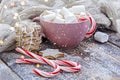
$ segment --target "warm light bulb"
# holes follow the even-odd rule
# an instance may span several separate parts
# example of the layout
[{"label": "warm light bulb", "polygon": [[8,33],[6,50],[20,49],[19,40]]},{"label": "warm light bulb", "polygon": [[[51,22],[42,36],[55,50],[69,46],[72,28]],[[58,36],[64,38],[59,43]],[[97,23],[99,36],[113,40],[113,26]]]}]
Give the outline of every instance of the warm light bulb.
[{"label": "warm light bulb", "polygon": [[15,17],[14,15],[13,19],[17,19],[16,15]]},{"label": "warm light bulb", "polygon": [[22,6],[26,4],[24,3],[26,2],[22,1],[20,3]]},{"label": "warm light bulb", "polygon": [[43,0],[46,2],[48,2],[48,0]]},{"label": "warm light bulb", "polygon": [[21,55],[21,58],[24,59],[26,57],[23,55]]},{"label": "warm light bulb", "polygon": [[0,40],[0,45],[2,45],[4,43],[3,40]]},{"label": "warm light bulb", "polygon": [[11,27],[10,30],[15,31],[15,28],[13,27]]},{"label": "warm light bulb", "polygon": [[16,21],[15,26],[19,26],[19,23],[17,22]]},{"label": "warm light bulb", "polygon": [[39,68],[40,66],[40,64],[36,64],[36,67]]},{"label": "warm light bulb", "polygon": [[4,5],[4,8],[7,9],[7,7],[8,6]]},{"label": "warm light bulb", "polygon": [[18,13],[14,13],[15,16],[17,17],[19,14]]}]

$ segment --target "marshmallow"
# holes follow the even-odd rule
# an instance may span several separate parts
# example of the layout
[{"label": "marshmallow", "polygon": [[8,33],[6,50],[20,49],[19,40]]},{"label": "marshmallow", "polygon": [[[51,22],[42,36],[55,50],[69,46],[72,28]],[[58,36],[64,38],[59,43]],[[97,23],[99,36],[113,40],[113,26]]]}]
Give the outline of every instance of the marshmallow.
[{"label": "marshmallow", "polygon": [[56,14],[54,13],[52,14],[44,15],[42,16],[45,21],[52,21],[56,16]]},{"label": "marshmallow", "polygon": [[57,13],[56,16],[60,18],[64,19],[64,16],[60,15],[62,14]]},{"label": "marshmallow", "polygon": [[66,17],[70,15],[74,15],[74,14],[70,12],[67,8],[63,7],[60,12],[64,17]]},{"label": "marshmallow", "polygon": [[68,8],[63,7],[60,12],[64,17],[65,19],[65,23],[72,23],[77,22],[77,20],[76,16],[67,9]]},{"label": "marshmallow", "polygon": [[71,16],[70,14],[69,16],[65,17],[65,23],[77,23],[78,21],[75,15]]},{"label": "marshmallow", "polygon": [[54,12],[59,14],[61,10],[62,9],[58,9],[54,10]]},{"label": "marshmallow", "polygon": [[94,36],[94,39],[99,42],[104,43],[108,41],[109,37],[110,36],[105,33],[101,32],[96,32]]},{"label": "marshmallow", "polygon": [[43,16],[42,16],[45,21],[53,22],[58,23],[77,23],[79,18],[83,17],[87,18],[87,16],[85,10],[85,6],[81,5],[79,6],[73,6],[72,8],[68,9],[64,7],[62,9],[58,9],[50,11],[46,10],[45,12],[44,10]]},{"label": "marshmallow", "polygon": [[74,14],[80,14],[80,12],[85,12],[86,10],[85,11],[85,6],[84,5],[81,5],[77,6],[73,6],[73,7],[69,9],[71,13],[72,12]]},{"label": "marshmallow", "polygon": [[65,20],[57,16],[56,17],[53,21],[55,23],[65,23]]},{"label": "marshmallow", "polygon": [[83,16],[87,16],[85,12],[80,12],[80,15]]},{"label": "marshmallow", "polygon": [[53,14],[54,14],[56,13],[51,11],[45,10],[44,13],[44,15]]},{"label": "marshmallow", "polygon": [[78,14],[74,15],[78,18],[77,19],[81,18],[85,17],[83,18],[88,18],[87,14],[84,12],[80,12],[80,14]]}]

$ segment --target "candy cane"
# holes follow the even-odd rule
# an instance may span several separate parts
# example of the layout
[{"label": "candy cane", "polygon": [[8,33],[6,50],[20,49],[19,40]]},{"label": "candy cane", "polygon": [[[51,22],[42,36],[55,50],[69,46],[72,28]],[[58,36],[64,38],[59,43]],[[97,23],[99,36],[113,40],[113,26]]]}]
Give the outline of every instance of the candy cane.
[{"label": "candy cane", "polygon": [[[63,66],[60,66],[60,69],[67,72],[76,72],[76,71],[79,71],[81,67],[81,65],[75,62],[72,62],[72,61],[66,61],[66,60],[49,60],[49,61],[51,61],[51,62],[55,62],[56,64],[58,64],[58,65],[63,65]],[[35,58],[35,59],[18,59],[16,60],[17,63],[43,63],[43,64],[48,64],[45,61],[41,60],[42,59],[42,57],[33,53],[28,51],[26,52],[26,50],[23,50],[19,48],[16,48],[16,49],[18,52],[22,53],[30,57]],[[66,66],[69,66],[69,67],[66,67]],[[44,60],[45,58],[43,58]],[[35,57],[34,56],[35,56]],[[37,59],[37,60],[36,59]],[[48,59],[47,60],[48,60]]]},{"label": "candy cane", "polygon": [[[57,64],[55,68],[54,66],[55,70],[52,72],[48,72],[42,71],[38,69],[35,69],[35,68],[31,71],[34,71],[32,72],[40,76],[47,77],[52,77],[58,75],[60,73],[60,69],[58,65]],[[53,63],[54,65],[54,62],[50,62]]]},{"label": "candy cane", "polygon": [[88,16],[88,18],[84,18],[84,17],[78,19],[78,22],[85,21],[85,20],[89,20],[91,25],[91,29],[86,33],[86,37],[89,37],[95,32],[96,28],[96,23],[94,19],[91,15],[90,13],[86,13]]},{"label": "candy cane", "polygon": [[90,13],[87,13],[89,17],[90,25],[91,23],[91,28],[89,32],[87,32],[86,36],[87,34],[87,36],[91,35],[95,32],[96,28],[96,23],[94,19],[91,15]]},{"label": "candy cane", "polygon": [[[60,65],[64,65],[59,67],[61,68],[60,69],[67,72],[75,72],[80,70],[81,66],[80,64],[70,61],[62,60],[54,60],[55,63]],[[42,64],[40,63],[45,64],[47,64],[39,60],[33,59],[16,59],[16,63],[31,63],[29,64],[39,63]],[[70,67],[68,67],[64,66],[66,65]],[[53,60],[52,59],[52,61],[53,61]],[[71,68],[71,66],[72,66],[72,67]]]},{"label": "candy cane", "polygon": [[[60,66],[60,69],[67,72],[75,72],[80,70],[81,69],[81,65],[78,63],[70,61],[64,60],[55,60],[54,62],[59,65],[63,65],[64,66]],[[68,67],[65,66],[70,66]]]},{"label": "candy cane", "polygon": [[[54,62],[42,57],[38,56],[33,53],[26,50],[20,48],[16,48],[17,51],[29,56],[33,58],[37,58],[35,59],[42,61],[40,62],[45,63],[53,67],[54,68],[56,69],[52,72],[45,72],[37,69],[33,69],[33,73],[34,73],[41,76],[48,77],[52,77],[60,73],[60,67],[56,64]],[[30,62],[30,61],[29,60],[29,62]]]},{"label": "candy cane", "polygon": [[16,48],[16,52],[17,51],[32,58],[34,58],[41,61],[46,63],[47,64],[52,66],[55,67],[57,65],[51,64],[54,62],[51,62],[51,61],[47,59],[37,55],[31,52],[24,49],[18,48]]},{"label": "candy cane", "polygon": [[46,64],[46,63],[36,59],[26,59],[20,58],[22,59],[16,59],[16,63],[22,63],[31,64],[38,63],[42,64]]}]

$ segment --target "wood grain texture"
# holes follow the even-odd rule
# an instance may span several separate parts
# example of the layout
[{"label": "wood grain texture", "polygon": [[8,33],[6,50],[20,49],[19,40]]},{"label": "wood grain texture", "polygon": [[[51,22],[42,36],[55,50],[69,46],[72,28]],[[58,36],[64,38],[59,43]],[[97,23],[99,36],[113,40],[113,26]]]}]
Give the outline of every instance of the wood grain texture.
[{"label": "wood grain texture", "polygon": [[0,61],[0,80],[21,80],[9,67],[1,60]]},{"label": "wood grain texture", "polygon": [[[46,78],[37,76],[32,73],[32,68],[36,68],[35,65],[17,64],[15,62],[16,58],[20,58],[21,54],[19,54],[15,52],[6,52],[1,55],[1,57],[12,69],[13,70],[24,80],[120,80],[120,48],[113,44],[109,42],[108,42],[104,44],[99,43],[95,41],[91,38],[92,39],[83,40],[85,41],[81,42],[79,46],[73,49],[67,49],[69,50],[64,49],[60,49],[60,51],[65,52],[65,57],[60,59],[72,60],[71,61],[79,62],[82,66],[82,70],[76,73],[67,73],[63,72],[56,76],[52,78]],[[51,48],[53,49],[57,48],[48,41],[49,42],[44,42],[41,47],[42,47],[42,51],[43,50],[47,48]],[[38,69],[41,69],[47,71],[51,71],[52,69],[51,67],[43,65]],[[120,45],[118,44],[117,44],[118,46]]]},{"label": "wood grain texture", "polygon": [[120,48],[120,34],[112,33],[108,35],[110,35],[110,37],[109,42],[116,46]]}]

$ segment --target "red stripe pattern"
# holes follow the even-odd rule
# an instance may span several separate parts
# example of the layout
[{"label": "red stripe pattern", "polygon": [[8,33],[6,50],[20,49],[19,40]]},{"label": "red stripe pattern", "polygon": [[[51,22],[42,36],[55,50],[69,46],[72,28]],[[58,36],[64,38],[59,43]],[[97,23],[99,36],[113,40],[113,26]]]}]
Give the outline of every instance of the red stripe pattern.
[{"label": "red stripe pattern", "polygon": [[[44,63],[49,65],[53,67],[54,69],[54,71],[52,72],[47,72],[33,68],[35,69],[32,70],[33,72],[34,73],[41,76],[48,77],[52,77],[57,75],[57,73],[58,75],[60,71],[60,67],[52,61],[49,60],[40,56],[38,56],[35,54],[26,50],[20,48],[16,48],[17,51],[28,56],[32,58],[35,58],[37,60],[33,60],[25,59],[27,60],[23,59],[17,59],[16,62],[19,63],[34,63],[34,61],[37,61],[41,63]],[[39,60],[40,61],[38,61],[38,60]],[[56,73],[56,74],[55,75],[55,73]]]},{"label": "red stripe pattern", "polygon": [[90,29],[89,30],[86,34],[86,37],[89,37],[95,32],[96,28],[96,23],[94,19],[89,12],[88,14],[87,12],[88,18],[84,18],[84,17],[78,19],[78,22],[85,21],[85,20],[89,20],[89,21],[91,25]]},{"label": "red stripe pattern", "polygon": [[52,77],[58,75],[60,72],[62,70],[66,72],[76,72],[80,70],[81,66],[81,65],[75,62],[64,60],[50,60],[42,57],[33,53],[26,50],[20,48],[16,48],[16,52],[17,51],[32,58],[35,58],[33,59],[16,59],[16,63],[20,63],[35,64],[35,63],[46,64],[51,66],[56,69],[52,72],[45,72],[37,69],[33,69],[33,73],[34,73],[40,76],[48,77]]}]

